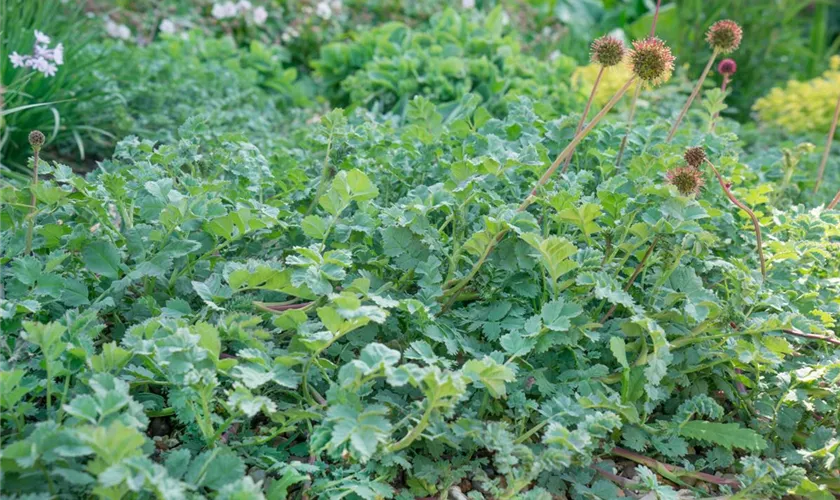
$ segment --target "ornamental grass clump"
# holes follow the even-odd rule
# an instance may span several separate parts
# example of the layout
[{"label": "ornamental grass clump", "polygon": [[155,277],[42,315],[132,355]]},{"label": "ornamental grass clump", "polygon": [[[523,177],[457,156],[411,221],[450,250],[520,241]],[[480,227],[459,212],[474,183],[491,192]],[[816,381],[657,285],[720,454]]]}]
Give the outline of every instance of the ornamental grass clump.
[{"label": "ornamental grass clump", "polygon": [[733,21],[729,20],[724,20],[716,22],[712,25],[707,33],[706,39],[712,49],[712,54],[709,60],[685,104],[681,110],[673,125],[665,142],[670,142],[673,138],[692,103],[699,93],[706,78],[718,55],[731,53],[738,48],[741,42],[743,34],[741,27]]},{"label": "ornamental grass clump", "polygon": [[[584,125],[599,85],[606,69],[620,64],[624,59],[626,54],[626,50],[622,41],[612,36],[604,36],[595,40],[591,46],[591,55],[590,59],[592,63],[600,66],[584,109],[576,129],[576,134],[579,134]],[[571,155],[569,155],[561,171],[562,174],[567,170],[571,160]]]}]

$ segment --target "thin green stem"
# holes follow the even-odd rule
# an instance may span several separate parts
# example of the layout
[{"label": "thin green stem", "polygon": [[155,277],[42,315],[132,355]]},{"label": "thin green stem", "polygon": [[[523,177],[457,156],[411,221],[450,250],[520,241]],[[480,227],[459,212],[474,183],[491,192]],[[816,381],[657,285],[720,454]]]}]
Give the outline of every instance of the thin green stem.
[{"label": "thin green stem", "polygon": [[831,149],[833,138],[837,129],[838,119],[840,116],[840,95],[838,95],[838,99],[835,108],[833,118],[828,135],[826,143],[819,168],[814,190],[815,194],[817,192],[822,181],[825,169]]},{"label": "thin green stem", "polygon": [[[642,270],[657,244],[659,240],[659,235],[655,236],[646,252],[636,267],[624,288],[624,292],[628,291]],[[607,312],[598,322],[602,324],[609,319],[614,312],[617,306],[614,303]]]},{"label": "thin green stem", "polygon": [[330,131],[328,139],[325,157],[322,166],[319,183],[314,196],[304,215],[310,215],[317,205],[326,187],[326,185],[329,179],[329,160],[334,133],[334,126]]},{"label": "thin green stem", "polygon": [[627,126],[625,134],[622,139],[615,163],[616,167],[619,167],[625,150],[628,139],[633,127],[638,98],[639,98],[642,86],[642,82],[639,82],[636,87],[631,103],[627,122]]},{"label": "thin green stem", "polygon": [[689,97],[674,123],[666,140],[667,143],[671,142],[675,134],[691,105],[698,94],[719,52],[716,48],[712,54],[698,81]]},{"label": "thin green stem", "polygon": [[388,452],[393,453],[401,450],[411,445],[422,433],[428,425],[432,413],[436,405],[436,399],[430,399],[426,409],[417,425],[398,442],[388,447]]},{"label": "thin green stem", "polygon": [[28,225],[26,237],[26,241],[25,254],[30,254],[32,249],[32,244],[34,229],[34,220],[35,216],[37,199],[35,189],[38,184],[38,178],[39,156],[40,147],[34,147],[34,155],[32,181],[30,188],[30,204],[31,208],[28,217]]}]

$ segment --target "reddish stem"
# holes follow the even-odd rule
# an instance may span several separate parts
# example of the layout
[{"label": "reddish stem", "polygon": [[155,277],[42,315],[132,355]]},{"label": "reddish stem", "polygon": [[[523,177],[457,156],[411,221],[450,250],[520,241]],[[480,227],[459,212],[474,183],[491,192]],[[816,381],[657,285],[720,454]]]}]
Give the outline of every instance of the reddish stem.
[{"label": "reddish stem", "polygon": [[660,10],[661,0],[657,0],[657,2],[653,19],[650,35],[652,37],[655,35],[656,27]]},{"label": "reddish stem", "polygon": [[[579,134],[583,127],[590,111],[593,100],[602,77],[605,70],[605,66],[601,66],[594,82],[584,110],[577,126],[575,133],[575,135]],[[569,155],[565,162],[563,167],[561,170],[561,174],[566,172],[571,161],[572,155]]]},{"label": "reddish stem", "polygon": [[690,478],[718,485],[723,485],[735,487],[741,486],[737,480],[724,478],[701,472],[689,471],[673,465],[667,464],[620,447],[615,447],[611,452],[612,455],[619,456],[633,461],[649,467],[654,470],[664,470],[678,476]]},{"label": "reddish stem", "polygon": [[753,211],[735,197],[731,191],[728,183],[726,183],[716,168],[710,161],[706,160],[706,162],[712,169],[725,193],[731,202],[739,208],[748,214],[752,221],[757,241],[757,252],[759,257],[762,277],[766,281],[766,265],[764,256],[760,225],[758,220]]},{"label": "reddish stem", "polygon": [[803,338],[821,341],[829,343],[840,346],[840,339],[838,339],[802,332],[796,329],[783,329],[782,331],[785,333]]},{"label": "reddish stem", "polygon": [[[815,194],[817,192],[823,177],[824,172],[830,152],[833,139],[837,128],[838,120],[840,117],[840,95],[838,95],[838,99],[835,108],[832,123],[829,132],[826,144],[821,161],[814,189]],[[840,192],[838,192],[838,196],[840,196]],[[834,204],[836,204],[835,200]]]}]

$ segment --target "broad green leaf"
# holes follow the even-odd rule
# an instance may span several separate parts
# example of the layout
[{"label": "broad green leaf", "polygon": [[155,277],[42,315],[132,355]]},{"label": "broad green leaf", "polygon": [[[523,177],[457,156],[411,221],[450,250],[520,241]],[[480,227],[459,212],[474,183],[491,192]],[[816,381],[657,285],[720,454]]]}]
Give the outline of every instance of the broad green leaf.
[{"label": "broad green leaf", "polygon": [[486,357],[480,360],[473,359],[466,362],[463,369],[465,375],[469,377],[473,380],[481,383],[490,393],[495,398],[504,398],[506,395],[506,390],[505,383],[514,381],[515,376],[514,372],[506,365],[501,365],[492,358]]},{"label": "broad green leaf", "polygon": [[120,256],[118,250],[112,243],[104,241],[97,241],[83,247],[82,252],[82,260],[86,267],[92,272],[113,279],[118,279],[120,272]]}]

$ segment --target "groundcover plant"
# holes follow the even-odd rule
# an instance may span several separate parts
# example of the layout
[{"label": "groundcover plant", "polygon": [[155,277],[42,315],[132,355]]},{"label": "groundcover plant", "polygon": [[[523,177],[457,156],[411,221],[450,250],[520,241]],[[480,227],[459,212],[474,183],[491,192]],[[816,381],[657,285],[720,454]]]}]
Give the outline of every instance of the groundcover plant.
[{"label": "groundcover plant", "polygon": [[[726,66],[724,91],[710,61],[699,81],[671,77],[677,63],[667,40],[601,38],[591,60],[626,75],[614,94],[581,116],[590,88],[576,89],[571,61],[544,62],[523,54],[501,8],[483,13],[447,10],[416,26],[393,24],[324,46],[308,81],[277,66],[268,47],[207,39],[200,32],[107,52],[147,64],[148,82],[118,82],[136,134],[121,138],[110,157],[82,176],[49,149],[49,136],[34,130],[18,148],[29,148],[29,179],[5,179],[0,187],[3,258],[0,303],[0,495],[5,499],[89,498],[126,499],[542,499],[837,498],[840,486],[840,210],[829,206],[840,184],[840,165],[825,135],[784,137],[727,119],[726,88],[739,84],[735,66]],[[736,58],[738,44],[752,43],[734,20],[722,20],[707,34],[713,53]],[[216,70],[230,80],[197,87]],[[637,87],[631,131],[624,113]],[[218,12],[246,8],[238,2],[218,3]],[[180,75],[167,94],[165,74]]]}]

